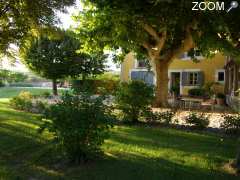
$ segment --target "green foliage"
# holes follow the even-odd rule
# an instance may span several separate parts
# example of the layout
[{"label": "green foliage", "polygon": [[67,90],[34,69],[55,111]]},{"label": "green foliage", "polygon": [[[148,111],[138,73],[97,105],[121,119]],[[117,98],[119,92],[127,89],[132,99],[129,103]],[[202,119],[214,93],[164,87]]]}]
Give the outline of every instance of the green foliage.
[{"label": "green foliage", "polygon": [[2,81],[9,83],[13,83],[22,82],[26,80],[28,76],[23,73],[10,71],[8,70],[0,70],[0,76]]},{"label": "green foliage", "polygon": [[0,87],[4,87],[5,85],[5,84],[1,79],[0,81]]},{"label": "green foliage", "polygon": [[101,150],[101,146],[104,142],[104,141],[108,136],[108,132],[114,117],[112,114],[112,109],[103,103],[104,97],[93,97],[88,94],[83,94],[80,96],[73,95],[69,93],[65,93],[62,97],[62,101],[60,101],[56,104],[52,105],[46,112],[43,126],[41,126],[41,130],[48,129],[54,136],[58,144],[69,159],[77,163],[88,160],[95,157]]},{"label": "green foliage", "polygon": [[71,88],[73,89],[75,93],[79,94],[82,92],[87,91],[85,90],[90,91],[95,94],[100,94],[104,92],[104,93],[109,94],[114,94],[119,84],[119,81],[112,80],[108,80],[88,79],[86,80],[74,80],[73,79]]},{"label": "green foliage", "polygon": [[171,111],[157,112],[153,112],[149,110],[145,112],[144,111],[144,115],[147,121],[150,122],[158,122],[162,123],[166,125],[168,125],[172,123],[173,123],[173,117],[174,117],[176,112],[175,111]]},{"label": "green foliage", "polygon": [[124,116],[124,120],[129,121],[134,123],[138,121],[140,117],[140,116],[144,111],[148,109],[148,106],[150,106],[154,98],[153,87],[148,85],[141,81],[132,81],[128,83],[122,83],[116,93],[116,100],[117,108],[121,110]]},{"label": "green foliage", "polygon": [[191,96],[193,96],[196,97],[194,96],[199,97],[203,97],[207,94],[206,93],[205,89],[201,88],[193,88],[195,89],[190,89],[188,92],[188,94]]},{"label": "green foliage", "polygon": [[44,98],[49,98],[51,95],[51,93],[46,91],[47,92],[43,92],[42,95]]},{"label": "green foliage", "polygon": [[53,0],[49,1],[43,0],[34,1],[24,0],[19,1],[19,0],[5,0],[0,2],[0,19],[1,25],[0,50],[0,54],[8,54],[13,52],[9,48],[11,44],[15,44],[21,46],[25,38],[34,34],[35,33],[40,31],[41,27],[51,26],[56,23],[55,13],[57,9],[58,10],[64,11],[64,7],[67,6],[73,5],[75,1],[73,0]]},{"label": "green foliage", "polygon": [[31,111],[33,105],[32,102],[33,97],[31,93],[27,91],[24,91],[20,92],[18,96],[14,97],[10,100],[10,105],[14,108],[18,110]]},{"label": "green foliage", "polygon": [[12,83],[8,86],[13,87],[33,87],[33,84],[29,83],[25,83],[19,82],[21,83]]},{"label": "green foliage", "polygon": [[41,76],[50,79],[55,80],[68,77],[68,76],[73,77],[77,77],[81,75],[84,77],[91,75],[100,74],[104,71],[104,64],[106,56],[100,52],[93,54],[80,53],[76,52],[82,47],[80,41],[76,39],[72,33],[68,32],[64,32],[60,31],[60,37],[55,38],[51,38],[45,35],[41,35],[38,39],[34,39],[31,43],[30,48],[25,50],[23,57],[24,57],[24,61],[29,68],[33,71],[37,73]]},{"label": "green foliage", "polygon": [[227,132],[225,133],[234,134],[238,134],[239,136],[240,132],[240,114],[232,115],[224,114],[226,115],[223,115],[224,120],[222,124],[221,123],[221,128],[222,128]]},{"label": "green foliage", "polygon": [[209,117],[203,113],[199,114],[195,112],[191,112],[185,119],[186,123],[193,125],[194,127],[198,129],[202,129],[206,128],[209,124]]},{"label": "green foliage", "polygon": [[[152,47],[157,47],[157,43],[164,41],[163,48],[155,52],[159,55],[169,55],[185,51],[193,52],[193,47],[187,49],[188,43],[183,49],[183,44],[184,40],[192,36],[195,44],[198,48],[199,52],[205,56],[213,56],[216,50],[223,52],[229,55],[239,56],[239,48],[236,48],[240,34],[238,34],[240,14],[238,10],[227,14],[227,16],[225,11],[192,11],[193,4],[192,1],[167,1],[133,0],[129,1],[125,0],[84,0],[85,9],[76,16],[74,20],[80,24],[76,29],[80,37],[85,38],[85,49],[91,49],[104,47],[115,51],[116,60],[123,60],[124,54],[131,51],[136,52],[138,56],[143,56],[148,57],[148,53]],[[162,40],[162,36],[166,30],[166,41]],[[174,13],[174,17],[169,15]]]},{"label": "green foliage", "polygon": [[220,99],[225,99],[226,95],[225,97],[225,94],[221,93],[217,93],[216,97]]}]

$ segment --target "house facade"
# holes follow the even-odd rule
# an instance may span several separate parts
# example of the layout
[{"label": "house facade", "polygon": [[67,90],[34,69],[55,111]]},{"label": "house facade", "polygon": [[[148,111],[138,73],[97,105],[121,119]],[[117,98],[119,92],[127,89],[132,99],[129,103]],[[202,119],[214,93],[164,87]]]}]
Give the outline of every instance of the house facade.
[{"label": "house facade", "polygon": [[237,111],[240,112],[240,64],[230,57],[228,57],[226,62],[225,69],[226,78],[225,79],[225,86],[226,102],[227,104]]},{"label": "house facade", "polygon": [[[195,53],[195,58],[198,59],[198,62],[193,62],[190,56],[188,56],[188,53],[184,53],[182,56],[177,59],[174,59],[170,65],[168,71],[168,80],[169,93],[172,88],[177,88],[180,95],[187,95],[189,90],[189,89],[196,88],[200,87],[207,83],[218,82],[215,88],[217,92],[224,92],[225,76],[225,71],[224,67],[227,58],[221,54],[217,54],[212,58],[204,58],[199,54]],[[126,82],[132,80],[142,80],[149,84],[157,85],[156,84],[155,72],[154,69],[148,68],[144,60],[137,60],[134,55],[134,53],[129,53],[125,58],[121,66],[121,81]]]}]

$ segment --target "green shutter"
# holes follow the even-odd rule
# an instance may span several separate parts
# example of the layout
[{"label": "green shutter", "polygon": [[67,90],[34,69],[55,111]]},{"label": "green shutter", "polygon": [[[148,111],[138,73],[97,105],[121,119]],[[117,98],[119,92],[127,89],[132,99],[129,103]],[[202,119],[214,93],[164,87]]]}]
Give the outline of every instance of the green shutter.
[{"label": "green shutter", "polygon": [[198,80],[197,84],[201,86],[204,84],[204,74],[201,70],[199,73],[198,71]]},{"label": "green shutter", "polygon": [[184,86],[188,86],[189,84],[189,79],[188,81],[189,77],[188,79],[189,73],[187,72],[182,72],[182,85]]}]

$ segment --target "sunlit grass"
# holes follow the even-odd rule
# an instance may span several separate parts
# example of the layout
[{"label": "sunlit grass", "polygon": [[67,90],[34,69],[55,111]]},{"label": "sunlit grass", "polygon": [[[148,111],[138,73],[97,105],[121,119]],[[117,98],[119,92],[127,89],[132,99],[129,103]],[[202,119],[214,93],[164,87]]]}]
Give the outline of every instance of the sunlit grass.
[{"label": "sunlit grass", "polygon": [[110,137],[103,146],[104,156],[95,162],[90,162],[85,165],[75,166],[66,164],[66,162],[54,148],[50,134],[46,133],[42,135],[37,133],[37,129],[41,123],[38,119],[38,115],[17,111],[10,108],[7,99],[0,99],[0,179],[80,179],[87,180],[92,179],[100,180],[104,179],[125,180],[131,180],[174,179],[192,179],[196,180],[199,179],[203,180],[208,179],[224,180],[238,179],[240,178],[229,174],[222,169],[223,165],[231,159],[235,157],[236,148],[235,139],[231,138],[223,138],[218,135],[208,134],[201,134],[176,130],[167,128],[126,126],[115,126],[112,131]]}]

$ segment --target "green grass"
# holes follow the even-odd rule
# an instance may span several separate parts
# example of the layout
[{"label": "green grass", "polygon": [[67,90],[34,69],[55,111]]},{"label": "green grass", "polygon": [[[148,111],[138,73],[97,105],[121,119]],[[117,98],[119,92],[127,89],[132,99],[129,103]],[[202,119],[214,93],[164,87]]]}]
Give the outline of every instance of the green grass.
[{"label": "green grass", "polygon": [[238,179],[240,178],[229,174],[221,167],[227,162],[235,156],[236,145],[236,140],[229,138],[222,138],[217,135],[192,133],[166,128],[116,126],[113,130],[110,137],[103,146],[104,154],[103,158],[95,162],[91,162],[85,165],[76,166],[68,165],[65,162],[54,149],[51,141],[51,135],[46,133],[40,136],[36,131],[40,123],[35,115],[23,112],[15,111],[9,107],[7,99],[1,99],[0,105],[0,178],[5,180],[12,179],[70,179],[93,180],[129,180],[162,180],[178,179],[189,180],[209,180],[225,180]]},{"label": "green grass", "polygon": [[[1,88],[0,89],[0,98],[10,98],[16,96],[22,91],[28,91],[32,93],[34,95],[39,95],[45,93],[43,92],[48,92],[52,93],[52,90],[51,89],[37,88],[23,88],[7,87],[3,87]],[[63,90],[61,89],[57,90],[61,93]]]}]

